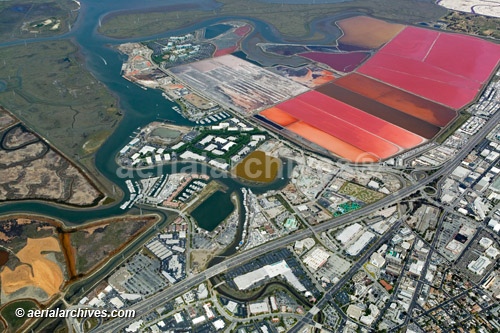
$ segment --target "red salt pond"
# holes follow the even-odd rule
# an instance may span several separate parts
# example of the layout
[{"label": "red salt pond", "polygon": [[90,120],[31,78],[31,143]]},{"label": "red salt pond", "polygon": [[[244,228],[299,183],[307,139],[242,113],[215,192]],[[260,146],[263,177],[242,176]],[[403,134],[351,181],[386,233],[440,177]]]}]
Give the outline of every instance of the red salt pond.
[{"label": "red salt pond", "polygon": [[429,139],[433,138],[441,129],[440,127],[425,121],[416,117],[384,104],[376,100],[367,97],[336,84],[327,84],[315,90],[319,92],[372,115],[424,138]]},{"label": "red salt pond", "polygon": [[[466,79],[476,81],[476,83],[484,83],[488,78],[500,59],[500,45],[496,44],[474,37],[457,34],[445,33],[414,27],[407,27],[401,32],[395,38],[380,50],[379,54],[388,55],[390,54],[424,63],[431,67],[442,70],[442,73],[447,72]],[[443,78],[442,82],[448,82],[448,78]],[[393,59],[388,59],[389,65]]]},{"label": "red salt pond", "polygon": [[238,49],[238,46],[234,46],[232,47],[218,50],[214,53],[214,57],[222,56],[225,55],[230,54],[234,52]]},{"label": "red salt pond", "polygon": [[234,31],[234,35],[235,34],[239,36],[243,36],[247,34],[251,29],[249,26],[243,26],[238,28]]},{"label": "red salt pond", "polygon": [[461,108],[472,101],[497,65],[500,58],[500,46],[474,37],[445,33],[414,27],[407,27],[381,49],[378,53],[359,68],[358,72],[437,102],[457,109]]},{"label": "red salt pond", "polygon": [[417,77],[422,79],[426,79],[454,86],[461,87],[478,91],[481,87],[481,83],[477,81],[468,79],[463,76],[449,72],[425,62],[415,60],[395,55],[378,53],[370,59],[370,63],[368,67],[375,67],[384,68],[395,72],[402,73]]},{"label": "red salt pond", "polygon": [[470,89],[451,85],[446,83],[423,78],[391,70],[387,68],[366,65],[361,67],[358,71],[359,72],[397,87],[423,97],[450,107],[457,109],[461,108],[473,100],[478,92],[477,90]]},{"label": "red salt pond", "polygon": [[285,127],[293,123],[298,121],[298,119],[292,116],[287,113],[276,107],[273,107],[260,112],[260,114],[268,119],[273,122],[284,127]]},{"label": "red salt pond", "polygon": [[360,149],[373,154],[382,158],[386,158],[400,151],[395,145],[343,119],[332,116],[327,113],[308,104],[299,102],[296,98],[279,104],[278,108],[299,119],[308,124],[329,134]]},{"label": "red salt pond", "polygon": [[381,52],[385,54],[391,54],[400,56],[420,61],[424,60],[435,41],[439,35],[439,32],[432,30],[411,27],[407,27],[382,48]]},{"label": "red salt pond", "polygon": [[443,69],[483,83],[488,79],[491,73],[497,65],[500,58],[500,45],[483,40],[475,37],[453,34],[447,34],[441,33],[425,61],[430,64]]},{"label": "red salt pond", "polygon": [[330,151],[335,154],[352,162],[364,163],[369,162],[374,162],[378,161],[378,158],[346,142],[326,133],[325,132],[303,122],[299,121],[287,127],[287,129],[312,142]]},{"label": "red salt pond", "polygon": [[[456,111],[449,108],[409,93],[365,76],[354,73],[341,78],[335,81],[334,84],[345,88],[364,96],[377,101],[397,110],[435,125],[442,127],[448,125],[456,116]],[[414,127],[413,131],[418,130]],[[410,126],[408,130],[412,130]]]},{"label": "red salt pond", "polygon": [[359,128],[376,135],[403,148],[411,148],[422,143],[423,139],[416,135],[379,118],[337,100],[315,91],[311,91],[297,97],[292,101],[303,106],[306,110],[308,105],[313,106],[317,111],[318,117],[325,118],[334,117],[338,119],[343,120]]}]

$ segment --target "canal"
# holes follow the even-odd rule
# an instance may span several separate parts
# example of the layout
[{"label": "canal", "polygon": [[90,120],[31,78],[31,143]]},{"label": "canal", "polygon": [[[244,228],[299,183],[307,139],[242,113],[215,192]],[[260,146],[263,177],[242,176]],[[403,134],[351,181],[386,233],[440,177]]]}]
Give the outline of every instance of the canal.
[{"label": "canal", "polygon": [[[82,0],[82,8],[77,21],[70,32],[61,36],[31,40],[0,43],[0,47],[46,40],[70,38],[78,44],[81,54],[85,57],[87,69],[99,80],[104,83],[119,100],[119,104],[124,115],[118,127],[96,153],[95,166],[100,173],[127,193],[126,179],[138,180],[143,177],[187,171],[212,175],[218,172],[207,166],[190,163],[179,163],[133,172],[125,172],[116,165],[115,157],[124,144],[128,142],[134,130],[158,119],[167,119],[177,125],[191,126],[193,123],[184,118],[172,109],[175,104],[165,99],[159,90],[149,89],[145,90],[121,77],[121,66],[126,57],[113,48],[118,44],[182,34],[230,19],[244,19],[252,23],[254,29],[251,35],[258,34],[270,42],[283,42],[284,38],[279,35],[275,28],[264,22],[244,17],[232,17],[211,19],[200,22],[189,27],[139,39],[115,40],[101,35],[96,31],[102,19],[108,14],[123,10],[150,10],[161,7],[168,11],[168,6],[196,3],[201,10],[212,10],[219,6],[217,2],[209,0],[195,1],[171,0],[165,5],[165,0],[149,0],[145,1],[127,0]],[[10,213],[31,213],[40,214],[63,221],[68,226],[79,225],[88,221],[121,215],[127,212],[119,208],[120,202],[94,209],[76,209],[40,201],[0,203],[0,215]],[[232,177],[216,178],[228,188],[223,194],[217,194],[224,207],[216,208],[230,213],[231,202],[230,195],[234,192],[239,193],[240,207],[243,207],[241,191],[242,187],[250,188],[256,194],[283,188],[286,184],[294,163],[286,160],[282,163],[283,170],[287,171],[273,182],[260,186],[244,184]],[[314,42],[315,44],[330,43],[339,35],[332,24],[326,25],[324,18],[311,24],[310,34],[314,35],[318,30],[328,31],[323,40]],[[240,216],[240,223],[235,241],[218,258],[209,264],[212,265],[235,253],[236,247],[241,240],[244,217],[244,212]],[[213,208],[208,207],[199,214],[216,214]],[[0,81],[0,91],[5,88]],[[79,287],[75,285],[72,289]]]}]

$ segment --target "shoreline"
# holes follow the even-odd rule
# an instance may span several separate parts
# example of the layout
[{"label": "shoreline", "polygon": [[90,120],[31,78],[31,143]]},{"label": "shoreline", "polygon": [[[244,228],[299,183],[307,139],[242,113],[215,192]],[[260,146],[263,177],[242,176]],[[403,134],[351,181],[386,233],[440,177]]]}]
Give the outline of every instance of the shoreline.
[{"label": "shoreline", "polygon": [[60,228],[63,233],[71,233],[77,231],[111,223],[120,222],[125,219],[140,219],[141,217],[145,217],[150,218],[154,216],[161,219],[160,214],[156,213],[149,213],[141,216],[129,214],[125,214],[118,216],[109,217],[95,220],[92,220],[80,225],[76,226],[69,226],[64,223],[64,221],[46,215],[33,213],[20,213],[15,212],[0,216],[0,220],[13,219],[28,219],[32,220],[34,219],[38,220],[42,222],[48,223],[56,228]]},{"label": "shoreline", "polygon": [[[327,16],[317,17],[307,24],[306,28],[307,32],[304,36],[295,36],[283,34],[270,22],[247,16],[222,15],[218,13],[215,15],[207,17],[202,17],[193,21],[168,30],[163,30],[158,32],[154,32],[144,35],[134,36],[136,35],[110,35],[103,32],[100,25],[96,30],[99,35],[103,37],[119,43],[129,40],[145,40],[149,39],[172,32],[193,28],[198,25],[210,25],[232,20],[239,20],[249,22],[253,26],[256,20],[270,27],[270,29],[284,41],[303,43],[307,43],[311,41],[320,41],[325,39],[325,34],[320,32],[322,39],[313,38],[315,34],[312,33],[312,28],[318,21],[327,20],[344,13],[338,13]],[[187,10],[194,10],[198,9],[207,13],[214,10],[203,10],[200,6],[196,7],[186,4],[182,5],[175,5],[158,7],[141,10],[119,10],[108,13],[103,16],[101,23],[105,23],[117,17],[135,14],[139,15],[151,13],[160,13],[167,9],[171,9],[168,7],[180,7],[184,6],[190,8]],[[243,39],[248,38],[256,29],[252,29]],[[359,14],[369,15],[369,13],[361,12]],[[210,24],[209,21],[215,21]]]},{"label": "shoreline", "polygon": [[[103,201],[107,198],[111,198],[115,200],[115,204],[108,205],[107,207],[111,207],[114,205],[118,205],[124,198],[124,192],[118,184],[115,184],[105,176],[99,170],[96,164],[96,157],[98,153],[108,140],[115,132],[119,127],[125,117],[124,114],[125,113],[121,106],[121,98],[117,93],[110,89],[96,77],[94,73],[88,66],[88,60],[85,56],[82,50],[82,46],[77,41],[75,37],[71,37],[70,39],[77,49],[75,53],[74,53],[78,60],[80,60],[84,68],[96,81],[101,83],[106,90],[113,96],[116,102],[116,106],[119,112],[119,116],[117,120],[115,120],[115,124],[110,133],[101,143],[97,149],[88,155],[80,159],[80,163],[88,172],[92,174],[96,182],[100,184],[103,188],[103,194],[105,194]],[[117,196],[110,196],[111,192],[109,186],[118,188]],[[89,167],[82,162],[88,159],[90,159],[90,165],[93,170],[97,172],[95,174],[88,169]],[[104,206],[103,202],[101,205]],[[81,149],[83,149],[82,145]]]},{"label": "shoreline", "polygon": [[212,262],[225,253],[232,250],[235,250],[234,254],[237,252],[236,247],[239,246],[243,233],[244,223],[244,215],[248,214],[244,211],[244,207],[241,203],[242,199],[239,192],[234,191],[230,194],[231,200],[235,206],[235,208],[212,232],[217,230],[221,226],[226,223],[228,218],[238,209],[238,225],[236,229],[235,237],[233,238],[232,242],[228,244],[225,248],[218,248],[217,250],[210,260],[207,261],[205,269],[213,266]]}]

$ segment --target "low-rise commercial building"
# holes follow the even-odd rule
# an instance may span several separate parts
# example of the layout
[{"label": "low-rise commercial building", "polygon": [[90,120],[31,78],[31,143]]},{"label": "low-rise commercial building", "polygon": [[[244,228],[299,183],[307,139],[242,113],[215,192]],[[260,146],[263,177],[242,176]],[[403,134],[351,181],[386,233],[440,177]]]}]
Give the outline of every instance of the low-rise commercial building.
[{"label": "low-rise commercial building", "polygon": [[491,260],[484,256],[480,256],[479,258],[470,262],[468,266],[467,266],[469,270],[478,275],[482,275],[487,267],[487,266],[491,264]]}]

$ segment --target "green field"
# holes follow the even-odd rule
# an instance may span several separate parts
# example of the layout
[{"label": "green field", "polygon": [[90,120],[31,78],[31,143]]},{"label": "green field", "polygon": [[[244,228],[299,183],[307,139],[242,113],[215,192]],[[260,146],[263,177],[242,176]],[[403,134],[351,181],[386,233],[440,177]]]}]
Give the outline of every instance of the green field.
[{"label": "green field", "polygon": [[471,114],[467,112],[462,112],[457,119],[436,138],[436,142],[440,144],[441,144],[450,136],[464,124],[471,116]]},{"label": "green field", "polygon": [[18,307],[24,309],[26,314],[30,309],[38,309],[35,303],[31,301],[25,300],[17,301],[9,304],[2,309],[1,314],[7,323],[8,324],[8,328],[7,332],[16,332],[18,328],[19,328],[23,325],[27,318],[27,316],[22,317],[18,317],[15,315],[15,311]]},{"label": "green field", "polygon": [[354,183],[349,182],[345,182],[340,189],[339,193],[353,197],[363,202],[367,203],[371,203],[382,199],[385,195],[379,192],[375,191]]},{"label": "green field", "polygon": [[[70,27],[76,19],[78,14],[78,5],[73,0],[32,0],[28,1],[22,0],[12,0],[10,1],[0,1],[0,42],[28,38],[48,37],[62,34],[68,32]],[[48,19],[54,20],[51,24],[43,24]]]},{"label": "green field", "polygon": [[129,12],[116,14],[104,19],[99,31],[107,36],[118,38],[126,38],[144,36],[155,34],[170,30],[188,26],[205,19],[231,16],[255,18],[270,23],[275,26],[278,31],[285,36],[299,38],[307,36],[309,32],[309,24],[316,19],[330,16],[344,12],[361,12],[378,18],[402,22],[411,23],[436,20],[447,13],[446,9],[429,2],[410,0],[357,0],[332,4],[316,4],[312,5],[290,4],[276,4],[244,0],[217,0],[223,5],[215,11],[189,10],[180,10],[134,13]]},{"label": "green field", "polygon": [[[90,155],[101,145],[117,124],[120,117],[115,106],[117,102],[105,86],[96,80],[82,65],[82,61],[77,55],[78,48],[68,40],[32,43],[27,46],[22,45],[0,48],[0,81],[4,81],[7,86],[4,92],[0,93],[0,105],[8,109],[35,131],[49,140],[49,142],[68,156],[72,158]],[[82,149],[87,142],[86,149]]]}]

